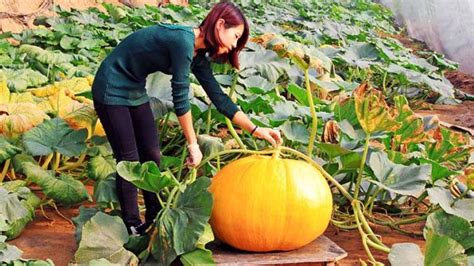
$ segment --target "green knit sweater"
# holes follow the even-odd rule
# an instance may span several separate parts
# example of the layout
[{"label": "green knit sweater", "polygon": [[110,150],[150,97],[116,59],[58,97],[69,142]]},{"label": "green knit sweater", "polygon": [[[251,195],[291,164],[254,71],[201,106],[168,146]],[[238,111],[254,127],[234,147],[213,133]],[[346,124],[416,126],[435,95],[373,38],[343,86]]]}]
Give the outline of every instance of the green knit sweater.
[{"label": "green knit sweater", "polygon": [[173,101],[176,114],[180,116],[191,110],[188,96],[190,83],[188,74],[192,71],[215,106],[222,114],[231,119],[239,109],[221,89],[212,72],[209,61],[204,53],[199,53],[193,58],[195,37],[192,27],[179,25],[159,24],[136,31],[124,39],[106,58],[101,64],[96,74],[92,88],[92,92],[94,100],[106,105],[115,105],[136,106],[149,101],[145,86],[147,76],[157,71],[172,75],[171,81]]}]

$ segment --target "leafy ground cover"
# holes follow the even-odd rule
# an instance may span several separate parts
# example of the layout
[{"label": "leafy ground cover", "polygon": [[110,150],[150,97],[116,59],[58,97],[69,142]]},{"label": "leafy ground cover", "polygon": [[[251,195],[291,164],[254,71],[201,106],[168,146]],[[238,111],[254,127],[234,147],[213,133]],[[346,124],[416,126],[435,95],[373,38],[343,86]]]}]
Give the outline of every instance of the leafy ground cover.
[{"label": "leafy ground cover", "polygon": [[[275,2],[264,4],[248,1],[240,2],[252,24],[252,40],[241,54],[241,70],[235,71],[226,66],[214,65],[218,81],[256,124],[280,129],[284,136],[283,156],[308,161],[323,172],[333,189],[335,209],[332,220],[333,227],[343,230],[358,230],[369,263],[381,260],[371,254],[376,250],[384,253],[391,262],[436,264],[445,263],[463,264],[473,260],[472,225],[474,218],[472,191],[473,151],[470,136],[441,127],[435,116],[419,117],[411,108],[426,102],[455,103],[472,95],[458,92],[444,75],[445,71],[456,69],[456,64],[433,52],[418,56],[392,36],[400,32],[392,25],[391,14],[381,6],[366,0],[281,3]],[[108,144],[91,104],[90,86],[97,66],[118,42],[133,31],[159,22],[195,25],[204,18],[210,4],[199,1],[189,7],[143,8],[133,9],[105,4],[106,13],[93,8],[86,11],[57,9],[58,17],[36,19],[37,28],[16,34],[4,33],[0,42],[0,124],[1,208],[0,231],[9,239],[16,238],[35,215],[35,209],[47,205],[75,206],[93,198],[97,205],[82,208],[75,220],[78,247],[73,260],[80,263],[93,261],[121,263],[152,259],[165,264],[179,257],[183,263],[212,260],[211,252],[204,247],[213,237],[208,222],[212,199],[206,191],[210,178],[225,164],[249,153],[273,153],[265,143],[235,129],[210,103],[197,81],[193,79],[191,99],[193,116],[199,135],[198,140],[206,158],[197,171],[182,169],[186,154],[184,140],[172,110],[169,77],[157,73],[148,78],[147,87],[160,132],[163,157],[161,164],[120,164],[117,169]],[[116,216],[118,204],[114,191],[114,170],[120,171],[138,186],[158,193],[164,209],[157,218],[156,226],[145,237],[129,238],[124,226]],[[424,256],[417,245],[403,244],[387,245],[371,228],[382,226],[413,236],[404,225],[426,221],[422,236],[426,241]],[[9,260],[19,259],[19,254],[6,244],[2,244],[1,254]],[[113,240],[106,246],[95,240],[97,236]],[[84,183],[94,183],[93,193],[88,193]],[[31,192],[32,187],[41,190],[41,199]],[[192,217],[193,223],[185,228],[186,217]]]}]

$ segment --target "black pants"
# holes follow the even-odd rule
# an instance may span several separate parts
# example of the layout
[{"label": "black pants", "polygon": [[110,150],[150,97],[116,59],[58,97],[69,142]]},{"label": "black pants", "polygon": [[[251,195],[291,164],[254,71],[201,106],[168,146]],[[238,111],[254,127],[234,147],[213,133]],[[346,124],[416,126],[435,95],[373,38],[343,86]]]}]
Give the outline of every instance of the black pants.
[{"label": "black pants", "polygon": [[[117,163],[121,161],[138,161],[142,162],[151,161],[155,161],[159,166],[160,160],[160,152],[158,132],[150,106],[148,102],[138,106],[123,106],[105,105],[94,100],[94,106],[99,118],[102,123],[108,140],[113,150]],[[141,222],[138,206],[137,197],[137,188],[131,183],[123,179],[120,175],[116,174],[116,188],[122,212],[122,218],[126,224],[128,231],[130,226],[138,226]],[[145,222],[151,224],[161,207],[155,193],[142,190],[146,207]]]}]

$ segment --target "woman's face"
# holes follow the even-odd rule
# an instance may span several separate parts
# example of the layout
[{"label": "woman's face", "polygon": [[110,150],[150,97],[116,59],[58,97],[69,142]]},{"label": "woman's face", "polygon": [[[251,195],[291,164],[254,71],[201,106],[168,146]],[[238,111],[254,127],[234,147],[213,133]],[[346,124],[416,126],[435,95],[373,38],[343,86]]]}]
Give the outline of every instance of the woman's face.
[{"label": "woman's face", "polygon": [[228,53],[233,49],[237,47],[237,43],[238,39],[242,36],[244,29],[244,25],[242,24],[233,27],[227,28],[224,27],[225,22],[223,19],[219,19],[216,25],[218,33],[218,40],[219,44],[218,53],[220,55]]}]

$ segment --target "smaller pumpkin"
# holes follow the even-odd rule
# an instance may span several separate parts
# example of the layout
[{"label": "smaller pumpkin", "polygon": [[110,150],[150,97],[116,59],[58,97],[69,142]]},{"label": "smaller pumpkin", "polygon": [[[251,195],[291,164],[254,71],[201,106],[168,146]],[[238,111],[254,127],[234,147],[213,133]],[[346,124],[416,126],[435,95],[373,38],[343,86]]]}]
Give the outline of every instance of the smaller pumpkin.
[{"label": "smaller pumpkin", "polygon": [[211,216],[210,222],[216,236],[224,242],[234,247],[242,250],[259,252],[276,251],[286,251],[299,248],[311,242],[323,233],[327,227],[331,217],[332,209],[332,195],[326,180],[318,170],[306,162],[289,159],[283,159],[276,156],[264,156],[256,155],[237,160],[225,166],[213,179],[210,189],[214,198],[214,204]]}]

